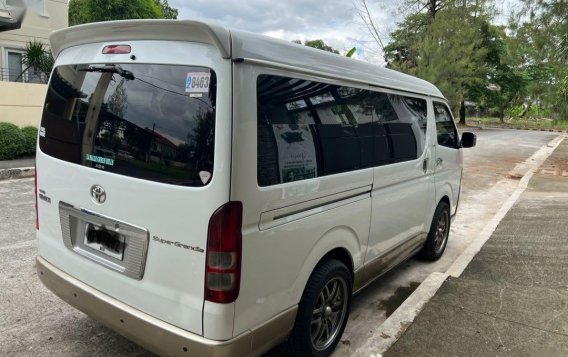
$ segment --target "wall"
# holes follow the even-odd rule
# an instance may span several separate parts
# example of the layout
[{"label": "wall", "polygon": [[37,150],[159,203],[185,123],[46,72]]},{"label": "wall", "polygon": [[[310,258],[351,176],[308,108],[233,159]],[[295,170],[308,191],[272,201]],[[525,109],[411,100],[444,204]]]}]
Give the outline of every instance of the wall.
[{"label": "wall", "polygon": [[13,123],[21,127],[29,125],[38,127],[47,90],[47,85],[41,84],[6,82],[0,81],[0,122],[8,122]]},{"label": "wall", "polygon": [[[40,0],[33,3],[40,4],[39,8],[28,8],[25,18],[20,29],[3,32],[0,32],[0,68],[8,67],[6,50],[23,50],[29,40],[36,39],[48,43],[49,34],[53,31],[68,27],[68,6],[66,0]],[[47,85],[7,82],[0,81],[0,122],[10,122],[20,126],[32,125],[38,126],[47,89]]]},{"label": "wall", "polygon": [[24,20],[20,29],[0,32],[0,68],[8,68],[7,57],[7,50],[23,50],[29,40],[35,39],[48,44],[48,38],[50,33],[56,30],[68,27],[68,8],[67,1],[63,0],[41,0],[33,2],[39,4],[32,8],[28,8]]}]

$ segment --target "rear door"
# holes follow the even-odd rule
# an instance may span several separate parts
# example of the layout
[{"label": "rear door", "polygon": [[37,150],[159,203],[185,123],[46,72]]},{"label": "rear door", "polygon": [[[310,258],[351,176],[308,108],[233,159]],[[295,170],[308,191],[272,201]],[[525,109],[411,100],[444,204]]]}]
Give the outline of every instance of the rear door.
[{"label": "rear door", "polygon": [[41,126],[37,159],[38,191],[50,200],[39,200],[39,254],[49,262],[85,283],[127,304],[164,321],[202,335],[204,296],[205,254],[209,218],[216,209],[229,200],[230,121],[230,61],[222,59],[216,47],[205,44],[161,41],[125,41],[131,50],[116,54],[103,54],[105,47],[118,43],[96,43],[67,48],[57,59],[47,93]]},{"label": "rear door", "polygon": [[455,214],[460,192],[460,186],[462,171],[462,155],[459,144],[459,137],[453,117],[447,105],[441,102],[433,101],[433,106],[436,125],[437,136],[435,170],[436,194],[437,200],[445,195],[449,196],[451,204],[451,215]]}]

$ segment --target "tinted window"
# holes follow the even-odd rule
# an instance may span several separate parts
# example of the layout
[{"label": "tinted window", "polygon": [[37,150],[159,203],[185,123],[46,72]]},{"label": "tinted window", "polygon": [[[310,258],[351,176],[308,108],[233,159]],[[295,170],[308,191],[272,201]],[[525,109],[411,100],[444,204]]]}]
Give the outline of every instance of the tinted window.
[{"label": "tinted window", "polygon": [[380,113],[379,118],[379,124],[383,124],[387,132],[387,136],[390,141],[392,162],[399,162],[413,160],[421,156],[425,146],[427,122],[427,113],[426,100],[391,94],[373,93],[377,99],[377,112]]},{"label": "tinted window", "polygon": [[458,134],[452,117],[449,110],[445,105],[440,103],[433,102],[436,125],[437,133],[437,140],[438,144],[444,146],[454,148],[458,148],[459,141]]},{"label": "tinted window", "polygon": [[132,177],[173,184],[191,186],[204,186],[209,180],[200,178],[199,172],[204,171],[203,178],[211,177],[213,171],[216,83],[215,73],[207,68],[183,66],[136,64],[114,64],[110,65],[86,65],[62,66],[55,69],[47,93],[40,132],[40,147],[43,152],[56,158],[77,164]]},{"label": "tinted window", "polygon": [[263,75],[257,81],[258,163],[258,184],[264,186],[305,179],[414,159],[421,155],[424,147],[426,124],[426,101],[422,100],[377,92],[298,79]]}]

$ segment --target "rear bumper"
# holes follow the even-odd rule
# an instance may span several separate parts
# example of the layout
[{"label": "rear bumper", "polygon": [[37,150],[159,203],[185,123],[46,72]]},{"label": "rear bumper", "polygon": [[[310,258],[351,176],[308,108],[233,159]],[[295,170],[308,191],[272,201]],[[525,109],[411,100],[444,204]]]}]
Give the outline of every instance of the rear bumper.
[{"label": "rear bumper", "polygon": [[38,276],[44,285],[63,300],[118,333],[151,351],[162,356],[239,356],[258,355],[266,351],[284,340],[290,332],[295,320],[297,310],[297,306],[288,309],[257,328],[248,331],[228,341],[219,341],[211,340],[176,327],[150,316],[92,288],[60,270],[41,257],[37,257],[36,262]]}]

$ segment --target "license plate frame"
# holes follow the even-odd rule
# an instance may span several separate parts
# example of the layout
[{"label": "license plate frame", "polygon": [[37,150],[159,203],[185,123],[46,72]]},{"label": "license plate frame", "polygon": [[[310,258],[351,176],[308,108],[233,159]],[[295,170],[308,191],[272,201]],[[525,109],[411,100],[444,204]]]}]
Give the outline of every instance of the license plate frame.
[{"label": "license plate frame", "polygon": [[124,257],[125,244],[126,240],[125,236],[106,228],[106,227],[90,223],[86,223],[83,243],[86,247],[94,250],[112,258],[123,261]]}]

